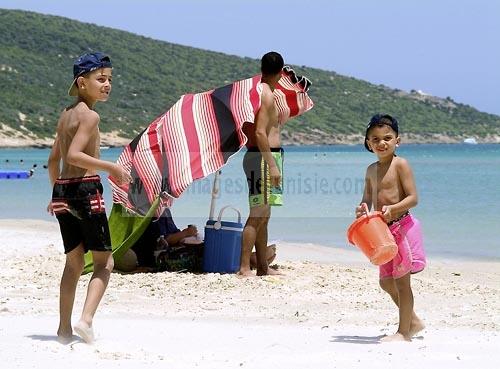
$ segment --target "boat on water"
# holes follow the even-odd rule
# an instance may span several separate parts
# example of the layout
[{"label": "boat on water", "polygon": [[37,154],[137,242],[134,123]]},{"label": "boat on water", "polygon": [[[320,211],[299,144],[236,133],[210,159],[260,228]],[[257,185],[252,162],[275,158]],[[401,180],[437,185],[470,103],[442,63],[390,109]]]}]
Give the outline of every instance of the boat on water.
[{"label": "boat on water", "polygon": [[0,179],[27,179],[31,177],[35,171],[32,169],[28,170],[0,170]]},{"label": "boat on water", "polygon": [[475,138],[471,137],[472,138],[467,138],[463,140],[463,143],[466,144],[477,144],[477,142]]}]

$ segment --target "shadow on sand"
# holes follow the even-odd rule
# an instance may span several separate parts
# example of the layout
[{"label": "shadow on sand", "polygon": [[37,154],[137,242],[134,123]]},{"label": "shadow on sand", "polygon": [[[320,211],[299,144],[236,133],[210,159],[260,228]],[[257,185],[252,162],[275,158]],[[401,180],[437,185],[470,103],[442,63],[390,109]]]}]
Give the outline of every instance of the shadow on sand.
[{"label": "shadow on sand", "polygon": [[40,341],[46,341],[44,342],[52,341],[60,343],[65,345],[79,342],[83,342],[83,340],[79,337],[75,335],[73,335],[71,339],[62,342],[57,335],[28,335],[30,336],[25,336],[33,340]]},{"label": "shadow on sand", "polygon": [[351,336],[344,335],[340,336],[333,336],[330,342],[343,343],[365,344],[379,344],[381,343],[380,339],[384,337],[386,335],[372,336]]}]

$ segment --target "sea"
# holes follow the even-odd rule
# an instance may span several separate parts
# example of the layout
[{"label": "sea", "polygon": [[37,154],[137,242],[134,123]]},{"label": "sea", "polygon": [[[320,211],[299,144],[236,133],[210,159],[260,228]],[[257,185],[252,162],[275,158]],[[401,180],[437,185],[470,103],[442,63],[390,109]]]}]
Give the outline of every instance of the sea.
[{"label": "sea", "polygon": [[[457,259],[500,260],[500,144],[408,144],[399,146],[397,154],[407,159],[412,166],[419,195],[419,204],[411,211],[422,223],[426,251],[429,256]],[[352,249],[347,240],[346,231],[354,219],[354,209],[361,199],[363,192],[365,169],[377,159],[360,145],[315,146],[285,147],[284,186],[284,207],[272,207],[272,215],[269,225],[269,242],[310,243]],[[209,216],[210,206],[214,204],[216,217],[220,215],[222,220],[236,221],[239,217],[243,223],[248,214],[246,181],[241,166],[244,150],[233,156],[221,170],[219,194],[212,197],[213,175],[193,183],[171,207],[174,219],[179,228],[195,223],[201,231]],[[38,219],[56,222],[46,211],[51,192],[46,166],[49,149],[24,149],[0,149],[0,170],[28,170],[36,165],[34,175],[28,179],[0,179],[0,219]],[[110,148],[101,150],[101,158],[115,162],[123,148]],[[112,199],[106,173],[102,173],[107,211],[111,209]]]}]

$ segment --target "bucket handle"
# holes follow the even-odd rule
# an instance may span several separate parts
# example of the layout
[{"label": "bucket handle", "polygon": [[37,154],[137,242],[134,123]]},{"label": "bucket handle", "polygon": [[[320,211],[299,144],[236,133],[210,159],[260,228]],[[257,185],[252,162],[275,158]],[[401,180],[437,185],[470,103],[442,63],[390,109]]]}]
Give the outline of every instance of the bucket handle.
[{"label": "bucket handle", "polygon": [[221,221],[223,212],[227,209],[231,209],[235,211],[238,215],[238,223],[241,223],[241,214],[239,210],[234,207],[230,205],[227,205],[220,209],[220,210],[217,221],[220,223]]},{"label": "bucket handle", "polygon": [[365,214],[368,218],[369,213],[369,209],[368,206],[364,201],[361,205],[364,211],[365,211]]}]

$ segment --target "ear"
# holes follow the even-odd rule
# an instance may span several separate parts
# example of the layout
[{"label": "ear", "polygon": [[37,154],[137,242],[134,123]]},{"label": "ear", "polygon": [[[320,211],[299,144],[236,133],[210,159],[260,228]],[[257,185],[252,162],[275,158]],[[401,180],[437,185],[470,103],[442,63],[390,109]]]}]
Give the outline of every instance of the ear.
[{"label": "ear", "polygon": [[400,138],[399,135],[396,139],[396,147],[399,147],[399,145],[401,141],[400,142]]},{"label": "ear", "polygon": [[84,89],[85,88],[84,84],[85,86],[85,78],[82,76],[81,76],[77,78],[76,83],[77,87],[80,88]]}]

